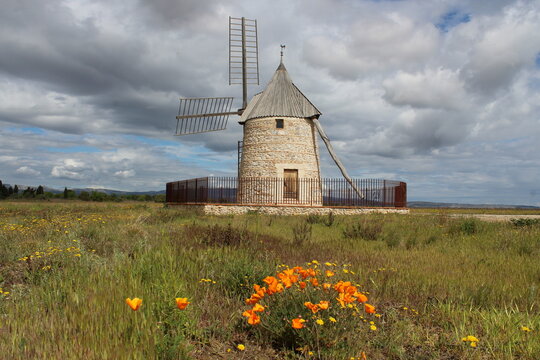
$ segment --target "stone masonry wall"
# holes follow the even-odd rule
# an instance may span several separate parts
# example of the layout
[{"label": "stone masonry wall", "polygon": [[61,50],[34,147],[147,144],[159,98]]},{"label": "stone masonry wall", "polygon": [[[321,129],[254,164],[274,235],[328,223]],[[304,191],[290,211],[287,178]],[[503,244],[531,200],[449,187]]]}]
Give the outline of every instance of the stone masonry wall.
[{"label": "stone masonry wall", "polygon": [[244,125],[243,149],[240,170],[240,177],[283,177],[283,169],[299,169],[299,178],[320,178],[318,146],[315,135],[315,129],[312,121],[308,119],[280,117],[284,122],[284,129],[276,129],[276,118],[269,118],[249,119]]},{"label": "stone masonry wall", "polygon": [[358,215],[372,213],[389,213],[408,214],[410,209],[382,208],[346,208],[324,207],[281,206],[264,206],[242,205],[186,205],[176,205],[175,203],[174,208],[181,208],[208,215],[240,215],[252,212],[257,212],[262,214],[277,215],[327,215],[331,212],[335,215]]},{"label": "stone masonry wall", "polygon": [[[319,154],[317,139],[313,122],[309,119],[285,117],[267,117],[269,118],[249,119],[244,125],[244,131],[242,157],[240,167],[240,178],[248,177],[283,178],[285,169],[298,169],[298,178],[320,178]],[[268,194],[279,198],[269,203],[279,203],[283,192],[283,188],[270,188],[254,183],[247,189],[240,189],[239,200],[245,203],[258,203],[255,197],[262,193],[264,198],[268,200]],[[315,205],[322,204],[320,187],[311,190],[310,195],[316,199]],[[276,128],[276,119],[284,119],[284,129]],[[305,196],[303,189],[299,189],[299,196]]]}]

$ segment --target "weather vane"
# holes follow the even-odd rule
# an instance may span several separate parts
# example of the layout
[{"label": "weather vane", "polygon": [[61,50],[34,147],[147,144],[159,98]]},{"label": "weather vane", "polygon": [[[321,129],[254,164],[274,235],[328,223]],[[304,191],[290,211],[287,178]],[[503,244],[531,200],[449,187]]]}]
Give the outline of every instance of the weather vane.
[{"label": "weather vane", "polygon": [[286,46],[282,44],[280,45],[281,49],[281,53],[280,51],[281,58],[281,62],[282,62],[283,56],[283,50]]}]

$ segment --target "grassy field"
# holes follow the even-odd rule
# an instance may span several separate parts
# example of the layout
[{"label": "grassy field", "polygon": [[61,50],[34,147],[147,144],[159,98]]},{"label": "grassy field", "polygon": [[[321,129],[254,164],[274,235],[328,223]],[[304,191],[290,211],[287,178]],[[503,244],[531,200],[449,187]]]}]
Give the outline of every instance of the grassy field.
[{"label": "grassy field", "polygon": [[[431,215],[370,215],[354,217],[278,217],[255,214],[231,217],[206,217],[152,204],[130,203],[18,203],[0,202],[0,358],[7,359],[369,359],[540,359],[540,260],[540,224],[534,222],[510,223],[487,223],[469,218],[458,219],[438,210]],[[253,298],[255,283],[266,287],[261,300],[246,304],[246,299]],[[142,298],[142,306],[134,312],[126,303],[126,298]],[[174,298],[187,298],[190,303],[184,310],[178,309]],[[292,327],[293,318],[307,320],[299,330]],[[366,312],[363,296],[376,308],[375,313]],[[246,321],[258,317],[261,323],[252,326]],[[253,312],[255,302],[264,307],[262,312]],[[328,310],[318,305],[326,301],[330,303]]]}]

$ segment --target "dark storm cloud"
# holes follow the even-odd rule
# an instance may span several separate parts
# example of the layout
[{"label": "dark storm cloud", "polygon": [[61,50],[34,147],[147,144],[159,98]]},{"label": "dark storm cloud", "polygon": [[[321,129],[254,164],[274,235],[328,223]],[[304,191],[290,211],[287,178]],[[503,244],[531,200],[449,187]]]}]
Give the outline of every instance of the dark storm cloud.
[{"label": "dark storm cloud", "polygon": [[[143,27],[138,33],[112,31],[96,24],[97,19],[91,17],[81,21],[76,18],[71,10],[60,2],[9,1],[0,14],[0,49],[0,74],[11,80],[25,80],[35,82],[45,91],[51,91],[76,96],[81,105],[92,105],[95,113],[106,126],[91,128],[94,132],[115,130],[122,133],[130,128],[136,133],[170,131],[177,96],[213,95],[214,91],[209,79],[213,63],[208,60],[208,66],[199,66],[200,59],[206,50],[205,46],[192,46],[198,43],[196,36],[182,42],[178,41],[171,44],[155,44],[156,38],[149,36]],[[64,128],[58,124],[33,121],[22,108],[19,112],[3,113],[2,121],[26,122],[30,124],[62,131],[80,133],[88,130],[88,120],[65,124]],[[191,46],[190,54],[182,53]]]},{"label": "dark storm cloud", "polygon": [[[207,0],[203,1],[197,0],[185,0],[181,1],[171,0],[162,0],[146,1],[142,0],[137,2],[138,7],[144,15],[146,20],[153,26],[158,27],[163,27],[177,29],[186,26],[186,24],[193,25],[197,25],[202,18],[207,20],[217,13],[223,2],[216,0]],[[237,1],[230,1],[227,5],[232,5]]]}]

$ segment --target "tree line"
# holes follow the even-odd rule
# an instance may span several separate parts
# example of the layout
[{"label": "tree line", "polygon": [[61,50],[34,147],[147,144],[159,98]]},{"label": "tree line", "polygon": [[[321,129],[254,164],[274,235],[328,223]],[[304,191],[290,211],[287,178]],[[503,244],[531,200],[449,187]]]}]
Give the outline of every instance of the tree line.
[{"label": "tree line", "polygon": [[107,201],[144,201],[165,202],[165,195],[163,194],[152,195],[148,194],[143,195],[141,194],[108,194],[97,191],[82,191],[78,193],[65,187],[64,191],[60,193],[56,193],[44,191],[44,187],[40,184],[37,188],[31,187],[21,190],[17,185],[11,186],[5,186],[0,179],[0,200],[9,199],[41,199],[45,200],[52,199],[81,200],[86,201],[96,201],[100,202]]}]

